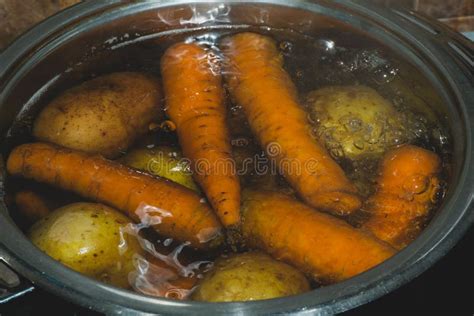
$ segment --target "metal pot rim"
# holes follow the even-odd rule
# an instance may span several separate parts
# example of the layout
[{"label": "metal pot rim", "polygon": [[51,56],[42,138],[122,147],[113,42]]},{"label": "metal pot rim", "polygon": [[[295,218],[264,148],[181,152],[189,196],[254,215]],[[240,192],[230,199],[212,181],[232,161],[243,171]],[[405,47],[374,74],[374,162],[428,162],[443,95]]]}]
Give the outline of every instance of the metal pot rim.
[{"label": "metal pot rim", "polygon": [[[397,255],[378,266],[360,275],[340,283],[318,289],[301,295],[271,300],[240,303],[215,303],[183,302],[149,297],[108,286],[81,275],[63,266],[42,253],[29,242],[6,215],[0,212],[0,229],[3,233],[0,239],[0,258],[2,258],[23,275],[54,293],[80,304],[101,311],[110,312],[130,311],[157,312],[167,314],[208,314],[249,313],[253,314],[286,312],[331,313],[341,312],[365,303],[381,296],[409,281],[425,270],[446,253],[457,241],[473,222],[472,209],[474,174],[474,162],[472,150],[472,135],[474,116],[474,88],[469,89],[469,77],[462,72],[458,64],[452,63],[449,68],[444,67],[441,71],[445,74],[461,108],[466,129],[465,154],[463,168],[453,193],[442,208],[451,210],[450,216],[443,211],[436,220],[445,223],[445,227],[429,226],[420,237]],[[67,27],[73,26],[73,30],[87,23],[91,23],[103,13],[111,17],[125,8],[142,6],[155,7],[171,6],[190,3],[183,0],[160,3],[149,1],[127,4],[115,0],[109,1],[89,1],[81,3],[50,18],[29,31],[15,42],[0,55],[0,78],[6,78],[13,68],[19,66],[19,61],[40,44],[56,37],[56,33]],[[399,35],[404,33],[404,28],[411,28],[409,41],[423,52],[433,45],[432,41],[436,36],[443,47],[430,52],[430,59],[440,61],[454,58],[445,51],[452,38],[457,39],[455,43],[463,42],[453,32],[443,29],[441,34],[426,35],[415,22],[406,20],[407,13],[372,8],[367,10],[367,3],[360,1],[356,2],[337,0],[334,5],[350,7],[353,12],[370,17],[374,22],[389,28]],[[311,11],[319,10],[322,6],[303,0],[294,1],[276,0],[252,1],[235,1],[225,3],[246,3],[273,4],[300,8]],[[215,3],[213,0],[199,0],[192,3]],[[62,36],[74,31],[68,30]],[[0,95],[8,90],[8,85]],[[6,206],[1,204],[0,209]]]}]

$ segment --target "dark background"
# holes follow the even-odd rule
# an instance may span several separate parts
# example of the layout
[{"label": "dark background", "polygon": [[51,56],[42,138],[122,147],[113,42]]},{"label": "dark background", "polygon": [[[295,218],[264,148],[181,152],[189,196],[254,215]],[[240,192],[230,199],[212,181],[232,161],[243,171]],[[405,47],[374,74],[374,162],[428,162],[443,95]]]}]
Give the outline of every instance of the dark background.
[{"label": "dark background", "polygon": [[343,314],[348,316],[357,315],[444,315],[448,316],[469,315],[474,315],[474,228],[472,227],[459,243],[444,257],[420,276],[393,292],[371,303],[360,307],[353,311]]}]

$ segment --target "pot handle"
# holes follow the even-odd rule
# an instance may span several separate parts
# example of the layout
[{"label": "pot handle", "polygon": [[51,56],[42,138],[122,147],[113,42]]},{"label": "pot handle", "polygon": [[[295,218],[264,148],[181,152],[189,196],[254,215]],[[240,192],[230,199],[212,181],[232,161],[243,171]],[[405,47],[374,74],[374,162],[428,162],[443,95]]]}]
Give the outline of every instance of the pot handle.
[{"label": "pot handle", "polygon": [[22,296],[34,290],[34,286],[28,281],[22,278],[8,266],[7,266],[6,262],[0,259],[0,304],[6,303],[14,299]]}]

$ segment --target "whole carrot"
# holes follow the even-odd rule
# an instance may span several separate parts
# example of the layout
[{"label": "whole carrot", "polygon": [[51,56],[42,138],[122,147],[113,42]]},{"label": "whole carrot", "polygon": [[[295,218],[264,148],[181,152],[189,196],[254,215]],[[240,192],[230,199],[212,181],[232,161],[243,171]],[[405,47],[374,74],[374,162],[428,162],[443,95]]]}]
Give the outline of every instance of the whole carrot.
[{"label": "whole carrot", "polygon": [[365,203],[364,208],[372,217],[362,226],[373,233],[376,237],[389,243],[396,248],[400,249],[404,247],[418,235],[429,214],[440,188],[438,176],[440,169],[440,158],[434,153],[414,145],[405,145],[386,153],[381,164],[381,171],[377,182],[378,186],[375,194]]},{"label": "whole carrot", "polygon": [[289,76],[283,68],[283,62],[275,43],[272,39],[258,34],[250,33],[240,33],[224,40],[222,46],[227,59],[225,71],[231,95],[243,108],[252,130],[267,153],[275,162],[286,179],[307,203],[319,209],[332,212],[338,215],[346,215],[359,208],[361,204],[356,189],[346,177],[343,171],[339,166],[330,156],[323,146],[316,141],[310,134],[310,129],[307,119],[307,115],[298,103],[296,89]]},{"label": "whole carrot", "polygon": [[237,225],[240,221],[240,185],[232,157],[228,130],[226,124],[226,113],[223,90],[220,75],[212,63],[210,55],[202,48],[196,44],[179,43],[169,48],[161,59],[161,69],[166,100],[166,111],[171,120],[176,124],[179,139],[184,155],[192,160],[192,165],[195,179],[199,183],[224,226],[228,227]]},{"label": "whole carrot", "polygon": [[193,247],[200,248],[214,246],[220,242],[222,238],[217,238],[220,234],[221,227],[211,208],[207,204],[202,202],[199,196],[191,190],[167,180],[151,176],[98,156],[91,156],[82,152],[67,149],[44,143],[32,143],[18,146],[11,153],[7,162],[7,170],[11,175],[23,177],[56,186],[60,188],[74,192],[88,199],[104,203],[121,210],[133,219],[152,225],[163,235],[182,241],[190,241]]},{"label": "whole carrot", "polygon": [[243,224],[242,228],[245,239],[251,247],[256,247],[264,250],[276,258],[290,263],[313,276],[318,281],[328,283],[340,281],[351,277],[370,269],[393,255],[395,251],[390,246],[351,226],[344,221],[313,209],[298,201],[286,195],[274,192],[245,192],[243,200]]}]

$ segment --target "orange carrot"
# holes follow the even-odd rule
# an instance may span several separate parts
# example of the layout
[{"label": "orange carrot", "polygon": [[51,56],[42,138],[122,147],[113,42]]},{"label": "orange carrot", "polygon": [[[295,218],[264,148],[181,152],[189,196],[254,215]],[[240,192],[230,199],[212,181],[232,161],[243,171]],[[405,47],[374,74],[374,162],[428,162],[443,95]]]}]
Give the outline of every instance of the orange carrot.
[{"label": "orange carrot", "polygon": [[275,162],[286,179],[307,203],[319,209],[332,212],[338,215],[346,215],[359,208],[361,204],[355,187],[349,181],[340,167],[330,156],[324,147],[315,140],[311,135],[306,113],[298,103],[296,88],[283,68],[283,62],[274,41],[267,37],[252,33],[241,33],[225,39],[222,46],[227,60],[225,64],[230,91],[233,97],[243,108],[252,130],[267,153]]},{"label": "orange carrot", "polygon": [[243,223],[242,228],[245,239],[251,247],[256,247],[264,250],[276,258],[292,264],[321,282],[330,283],[346,279],[368,270],[392,256],[396,252],[390,246],[351,226],[344,221],[313,209],[283,194],[274,192],[245,192],[243,199]]},{"label": "orange carrot", "polygon": [[165,53],[161,61],[161,68],[166,99],[166,110],[169,117],[176,125],[179,139],[184,155],[192,160],[192,165],[195,179],[199,183],[224,226],[236,226],[240,221],[240,186],[231,153],[231,147],[228,130],[226,124],[226,112],[221,77],[213,67],[209,53],[196,44],[179,43],[169,48]]},{"label": "orange carrot", "polygon": [[363,227],[371,232],[377,237],[389,243],[397,249],[403,248],[419,234],[435,201],[440,188],[438,176],[440,169],[440,159],[436,154],[422,148],[411,145],[406,145],[387,152],[381,164],[381,172],[377,181],[378,187],[376,193],[365,203],[364,208],[372,215]]},{"label": "orange carrot", "polygon": [[[107,204],[122,211],[135,220],[147,221],[155,227],[163,235],[182,241],[189,241],[195,248],[203,248],[217,245],[221,241],[219,237],[221,227],[211,208],[193,191],[167,180],[145,174],[99,156],[92,156],[85,153],[55,146],[44,143],[33,143],[18,146],[11,153],[7,162],[7,169],[10,174],[34,180],[56,186],[66,190],[72,191],[86,198]],[[210,244],[205,242],[213,240]]]},{"label": "orange carrot", "polygon": [[44,217],[50,213],[53,209],[50,202],[48,201],[38,193],[28,190],[23,190],[15,193],[15,203],[20,213],[27,218],[30,222],[34,222]]}]

